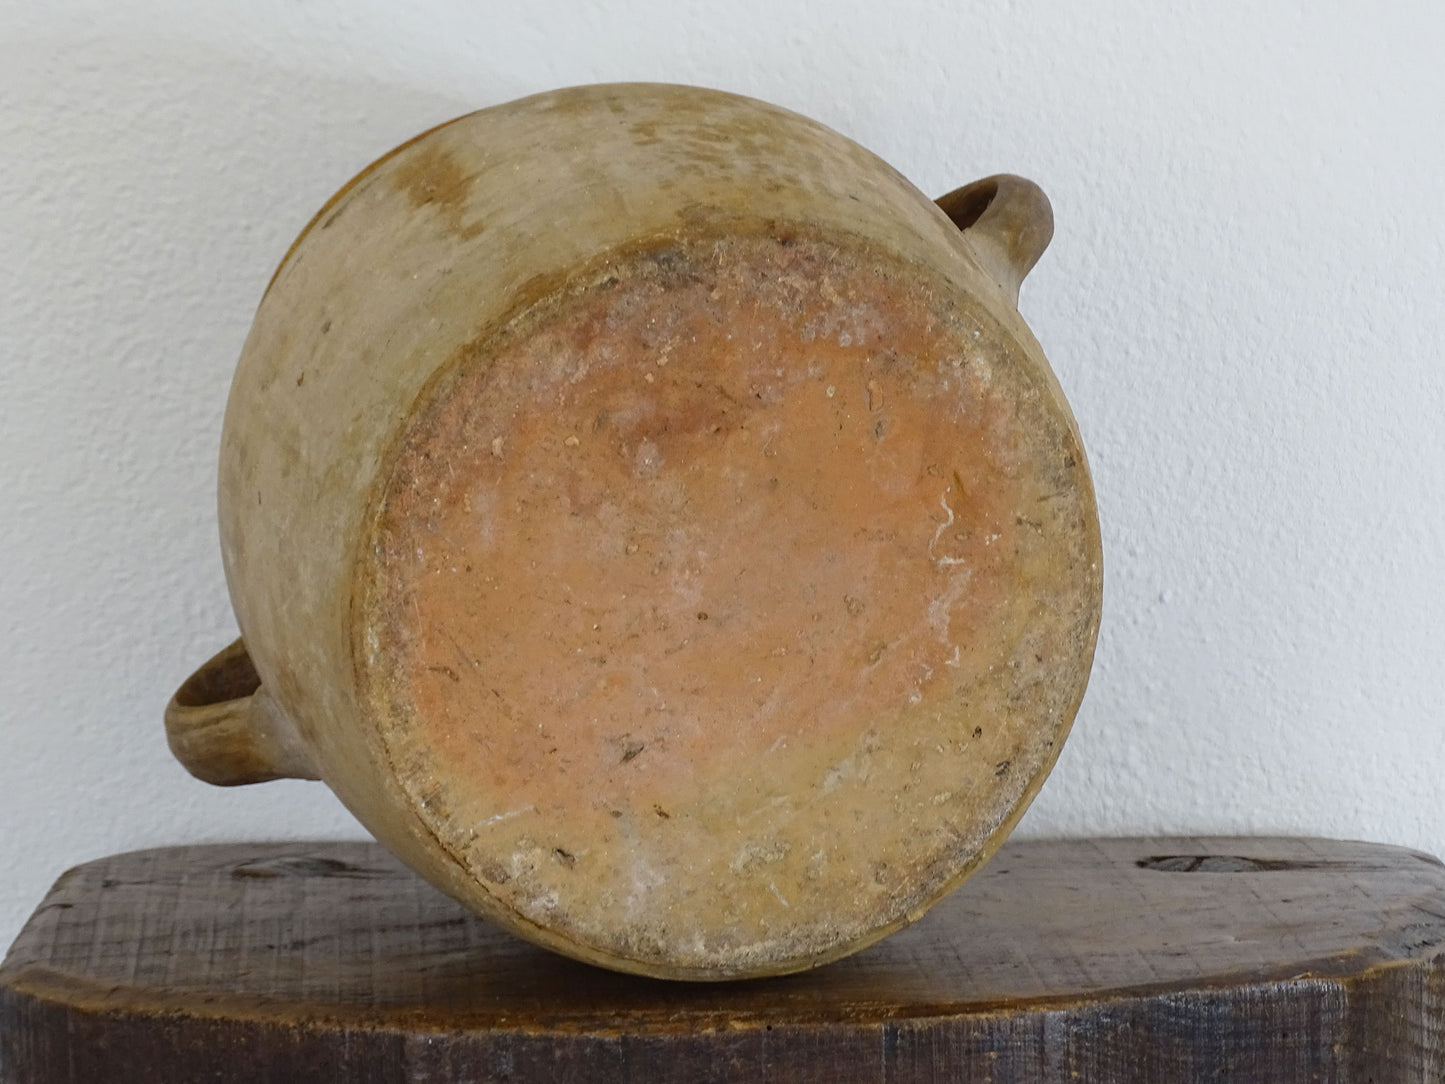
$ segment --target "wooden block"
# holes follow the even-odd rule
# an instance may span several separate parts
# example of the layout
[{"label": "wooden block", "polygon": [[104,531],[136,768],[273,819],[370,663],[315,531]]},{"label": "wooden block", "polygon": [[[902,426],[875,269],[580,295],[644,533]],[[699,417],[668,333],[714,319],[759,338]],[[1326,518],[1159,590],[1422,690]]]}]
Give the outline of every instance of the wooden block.
[{"label": "wooden block", "polygon": [[150,850],[92,862],[64,874],[29,922],[0,970],[0,1080],[30,1084],[213,1081],[987,1081],[991,1082],[1136,1081],[1361,1082],[1436,1081],[1445,1076],[1445,867],[1427,855],[1380,845],[1277,838],[1017,841],[920,922],[869,950],[815,971],[777,979],[715,984],[672,983],[605,972],[528,945],[467,914],[369,843],[247,844]]}]

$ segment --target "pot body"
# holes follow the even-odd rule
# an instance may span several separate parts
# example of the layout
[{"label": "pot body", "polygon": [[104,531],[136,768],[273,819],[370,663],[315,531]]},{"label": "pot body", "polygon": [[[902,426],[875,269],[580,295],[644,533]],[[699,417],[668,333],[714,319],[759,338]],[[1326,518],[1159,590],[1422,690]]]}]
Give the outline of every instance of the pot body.
[{"label": "pot body", "polygon": [[228,784],[288,775],[323,779],[376,837],[441,889],[521,935],[594,963],[669,978],[724,978],[798,970],[854,950],[919,915],[1000,844],[1056,758],[1087,681],[1101,597],[1097,518],[1079,435],[1056,381],[1015,308],[1017,285],[1050,236],[1047,204],[1027,182],[997,178],[934,204],[874,155],[819,124],[749,99],[686,87],[623,84],[558,91],[472,114],[426,133],[372,165],[333,198],[296,241],[267,289],[237,368],[221,441],[220,522],[226,573],[243,638],[182,688],[168,715],[173,749],[201,777]]}]

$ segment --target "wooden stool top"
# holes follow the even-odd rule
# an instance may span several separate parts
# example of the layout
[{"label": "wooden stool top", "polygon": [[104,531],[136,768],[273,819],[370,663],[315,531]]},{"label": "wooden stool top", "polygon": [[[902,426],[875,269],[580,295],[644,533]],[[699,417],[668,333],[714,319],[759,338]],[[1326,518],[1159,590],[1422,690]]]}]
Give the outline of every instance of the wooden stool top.
[{"label": "wooden stool top", "polygon": [[914,926],[855,956],[809,973],[740,983],[681,984],[614,974],[556,956],[502,933],[422,883],[376,845],[356,843],[235,844],[141,851],[88,863],[64,875],[41,904],[0,967],[0,1080],[34,1082],[593,1080],[744,1080],[1237,1081],[1434,1080],[1445,1076],[1445,870],[1435,858],[1398,848],[1315,839],[1178,839],[1012,842],[973,879]]}]

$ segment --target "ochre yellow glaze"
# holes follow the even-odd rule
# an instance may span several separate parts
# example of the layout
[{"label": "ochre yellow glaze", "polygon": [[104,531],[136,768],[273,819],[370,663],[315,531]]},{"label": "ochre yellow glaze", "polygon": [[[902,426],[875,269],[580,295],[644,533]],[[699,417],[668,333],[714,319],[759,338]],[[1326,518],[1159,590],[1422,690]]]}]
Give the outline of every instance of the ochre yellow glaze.
[{"label": "ochre yellow glaze", "polygon": [[874,155],[812,121],[750,99],[687,87],[620,85],[560,90],[456,119],[392,151],[343,188],[294,243],[265,294],[236,372],[222,438],[220,520],[228,585],[260,690],[220,703],[173,702],[166,719],[177,754],[201,777],[229,783],[286,775],[319,776],[379,839],[440,888],[514,932],[596,964],[670,978],[712,979],[788,972],[847,954],[915,918],[994,851],[1043,782],[1077,710],[1092,659],[1101,583],[1097,514],[1078,432],[1056,380],[1014,306],[1017,284],[1048,241],[1048,202],[1028,181],[994,177],[952,195],[947,215]]}]

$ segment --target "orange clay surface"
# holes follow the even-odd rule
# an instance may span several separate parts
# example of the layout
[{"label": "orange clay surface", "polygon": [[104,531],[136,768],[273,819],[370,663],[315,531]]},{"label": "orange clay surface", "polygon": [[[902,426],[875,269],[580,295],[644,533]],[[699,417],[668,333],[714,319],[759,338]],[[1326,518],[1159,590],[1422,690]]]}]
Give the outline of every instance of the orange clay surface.
[{"label": "orange clay surface", "polygon": [[465,351],[407,434],[379,515],[364,579],[367,635],[361,664],[394,766],[438,837],[513,912],[604,953],[736,972],[829,951],[913,915],[964,869],[1053,758],[1087,673],[1095,615],[1082,460],[1055,403],[986,316],[945,310],[927,284],[817,240],[763,238],[674,245],[615,262],[548,300],[493,341]]}]

